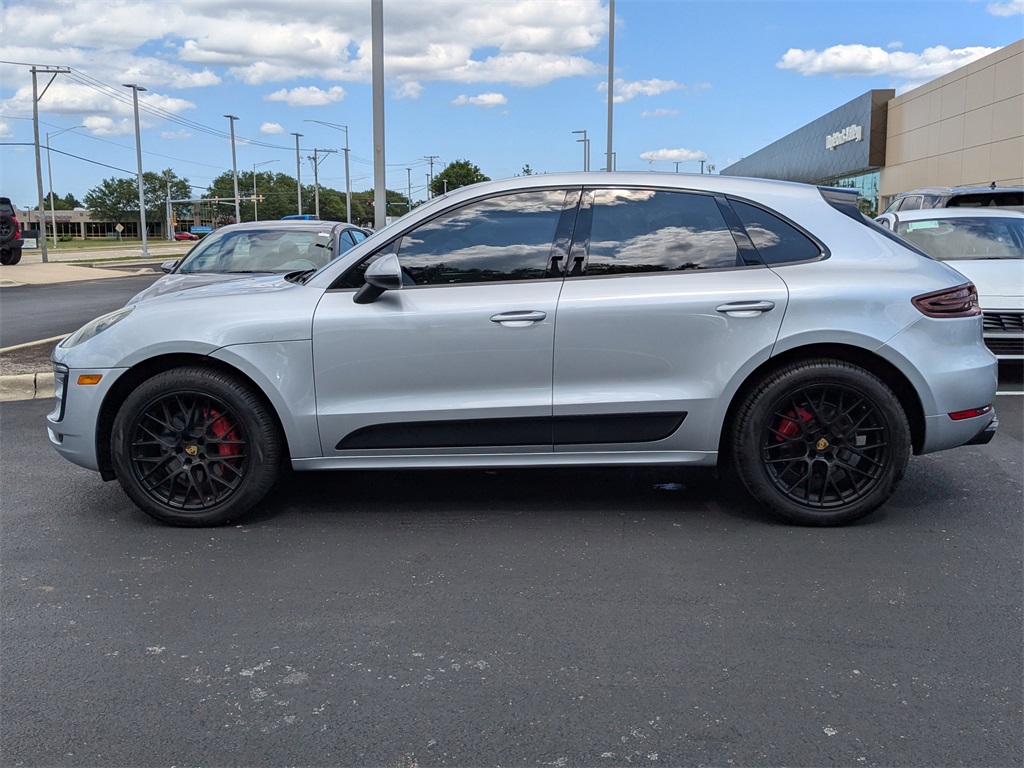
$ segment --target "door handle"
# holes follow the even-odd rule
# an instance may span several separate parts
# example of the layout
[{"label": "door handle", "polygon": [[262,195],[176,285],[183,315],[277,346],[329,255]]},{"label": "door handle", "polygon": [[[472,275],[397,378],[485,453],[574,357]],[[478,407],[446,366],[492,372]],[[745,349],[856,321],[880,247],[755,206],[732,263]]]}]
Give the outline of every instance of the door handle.
[{"label": "door handle", "polygon": [[776,303],[766,300],[748,301],[732,302],[720,305],[716,307],[716,311],[728,314],[735,317],[750,317],[773,310]]},{"label": "door handle", "polygon": [[491,316],[490,321],[508,327],[521,327],[530,325],[536,322],[543,321],[546,317],[546,312],[542,311],[520,310],[501,313]]}]

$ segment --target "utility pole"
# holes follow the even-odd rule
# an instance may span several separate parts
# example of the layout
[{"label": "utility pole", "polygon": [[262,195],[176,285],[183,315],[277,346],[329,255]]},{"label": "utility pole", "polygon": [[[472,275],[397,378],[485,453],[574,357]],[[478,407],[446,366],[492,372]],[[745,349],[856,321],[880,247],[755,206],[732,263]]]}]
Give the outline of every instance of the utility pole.
[{"label": "utility pole", "polygon": [[319,199],[318,166],[320,161],[317,153],[331,154],[338,150],[328,149],[321,150],[314,147],[314,155],[306,158],[313,162],[314,178],[315,206],[315,213],[318,218],[320,214]]},{"label": "utility pole", "polygon": [[256,182],[256,169],[261,166],[277,162],[277,160],[271,160],[253,164],[253,193],[254,215],[254,221],[258,221],[258,206]]},{"label": "utility pole", "polygon": [[[45,227],[44,198],[42,175],[39,130],[38,102],[58,74],[71,72],[69,68],[43,68],[31,67],[33,94],[33,115],[34,141],[38,202],[39,226],[39,241],[41,248],[41,256],[44,263],[48,262],[48,258]],[[38,93],[37,82],[37,73],[51,74],[52,76],[44,89],[42,94]]]},{"label": "utility pole", "polygon": [[223,116],[229,119],[230,127],[230,134],[232,157],[233,185],[234,195],[235,200],[234,204],[235,208],[235,224],[240,223],[240,209],[236,155],[234,127],[234,123],[239,117],[229,114]]},{"label": "utility pole", "polygon": [[428,160],[430,169],[428,177],[428,181],[427,198],[429,199],[433,196],[432,187],[434,176],[433,170],[434,166],[434,161],[439,159],[439,156],[433,155],[425,156],[424,159]]},{"label": "utility pole", "polygon": [[412,211],[411,210],[411,168],[407,167],[407,194],[408,210]]},{"label": "utility pole", "polygon": [[138,92],[148,90],[136,84],[121,84],[125,87],[131,88],[133,92],[137,158],[137,175],[140,212],[140,231],[142,242],[141,256],[148,257],[147,242],[147,230],[143,178],[138,99]]},{"label": "utility pole", "polygon": [[298,207],[297,214],[302,215],[302,202],[301,179],[301,166],[299,140],[303,135],[294,131],[291,135],[295,136],[296,142],[296,155],[297,185]]},{"label": "utility pole", "polygon": [[349,166],[349,130],[347,125],[336,124],[318,120],[310,119],[306,119],[305,122],[312,122],[339,130],[345,131],[345,145],[344,149],[346,184],[346,222],[351,222],[351,182]]}]

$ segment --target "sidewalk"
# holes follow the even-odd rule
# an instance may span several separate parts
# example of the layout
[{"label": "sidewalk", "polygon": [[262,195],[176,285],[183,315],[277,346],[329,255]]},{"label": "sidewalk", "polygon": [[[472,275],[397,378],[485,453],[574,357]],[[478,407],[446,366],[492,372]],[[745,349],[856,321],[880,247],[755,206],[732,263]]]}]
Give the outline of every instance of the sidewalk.
[{"label": "sidewalk", "polygon": [[[140,245],[89,250],[72,250],[48,249],[48,263],[43,263],[40,249],[25,250],[19,264],[10,266],[0,265],[0,301],[2,301],[2,289],[28,285],[41,285],[116,278],[144,273],[157,273],[161,263],[184,254],[193,243],[161,243],[148,243],[148,257],[143,257]],[[53,397],[53,378],[48,356],[60,338],[42,340],[0,349],[0,402]]]}]

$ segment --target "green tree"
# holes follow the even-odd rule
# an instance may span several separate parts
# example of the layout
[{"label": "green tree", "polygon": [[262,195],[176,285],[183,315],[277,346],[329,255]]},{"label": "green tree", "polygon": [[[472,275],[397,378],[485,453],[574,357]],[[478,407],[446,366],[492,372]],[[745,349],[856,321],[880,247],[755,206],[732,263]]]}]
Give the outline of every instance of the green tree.
[{"label": "green tree", "polygon": [[[352,192],[352,223],[365,227],[373,227],[375,222],[374,190]],[[403,215],[411,209],[409,198],[403,193],[392,190],[386,190],[387,216],[396,217]],[[342,193],[342,203],[345,197]]]},{"label": "green tree", "polygon": [[[259,170],[255,175],[257,201],[253,201],[253,185],[254,175],[251,170],[238,173],[239,209],[242,221],[279,219],[283,216],[299,213],[297,202],[298,197],[295,177],[285,174]],[[213,218],[220,224],[233,222],[234,218],[234,190],[233,173],[229,170],[216,177],[205,192],[207,210],[213,213]],[[302,184],[302,213],[313,213],[315,205],[313,185]],[[324,192],[321,187],[321,199]]]},{"label": "green tree", "polygon": [[490,178],[482,173],[479,167],[466,160],[456,160],[445,167],[431,182],[430,189],[433,196],[438,196],[459,187],[490,180]]},{"label": "green tree", "polygon": [[93,220],[117,223],[124,221],[136,221],[140,219],[137,181],[132,178],[120,178],[112,177],[102,181],[100,185],[88,191],[84,198],[84,203],[90,211]]},{"label": "green tree", "polygon": [[71,192],[63,196],[59,196],[55,191],[51,191],[45,198],[46,207],[49,208],[50,199],[50,195],[53,194],[53,210],[68,211],[83,207],[82,204]]}]

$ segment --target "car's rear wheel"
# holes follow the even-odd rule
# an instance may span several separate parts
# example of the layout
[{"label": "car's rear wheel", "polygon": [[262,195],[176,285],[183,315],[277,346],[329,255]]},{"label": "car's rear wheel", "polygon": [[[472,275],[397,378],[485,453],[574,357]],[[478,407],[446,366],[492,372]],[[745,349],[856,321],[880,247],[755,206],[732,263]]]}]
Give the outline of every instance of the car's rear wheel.
[{"label": "car's rear wheel", "polygon": [[121,406],[113,424],[112,453],[115,472],[127,495],[144,511],[163,522],[181,526],[216,526],[238,518],[263,498],[276,480],[281,456],[281,442],[275,420],[266,405],[250,388],[226,374],[201,367],[173,369],[152,377],[137,387]]},{"label": "car's rear wheel", "polygon": [[820,358],[779,369],[751,391],[739,409],[732,446],[735,468],[750,494],[775,515],[788,522],[807,525],[829,526],[846,524],[865,517],[884,503],[894,493],[912,453],[908,420],[896,396],[880,379],[858,366]]},{"label": "car's rear wheel", "polygon": [[22,251],[20,248],[16,249],[12,249],[0,248],[0,265],[10,266],[18,264],[20,262],[22,255]]}]

